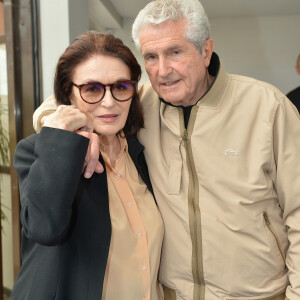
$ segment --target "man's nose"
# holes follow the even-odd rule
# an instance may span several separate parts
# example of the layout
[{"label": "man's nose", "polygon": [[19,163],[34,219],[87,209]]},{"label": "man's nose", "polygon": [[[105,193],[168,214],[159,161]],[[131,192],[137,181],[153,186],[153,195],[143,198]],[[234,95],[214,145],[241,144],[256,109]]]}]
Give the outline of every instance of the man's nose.
[{"label": "man's nose", "polygon": [[170,74],[172,70],[170,64],[169,60],[166,58],[160,58],[159,61],[159,76],[161,77],[165,77],[169,74]]}]

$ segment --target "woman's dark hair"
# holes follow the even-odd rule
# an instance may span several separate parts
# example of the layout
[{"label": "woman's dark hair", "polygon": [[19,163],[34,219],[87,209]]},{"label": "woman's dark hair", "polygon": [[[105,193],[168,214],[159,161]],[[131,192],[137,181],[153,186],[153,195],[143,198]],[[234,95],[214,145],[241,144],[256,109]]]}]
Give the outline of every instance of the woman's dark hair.
[{"label": "woman's dark hair", "polygon": [[[58,104],[70,105],[70,98],[72,94],[72,81],[75,68],[83,62],[96,55],[100,55],[118,58],[127,65],[130,70],[131,76],[131,80],[138,82],[141,76],[141,68],[131,50],[119,39],[110,34],[103,34],[96,31],[89,31],[76,38],[60,57],[56,67],[56,72],[54,82],[54,92],[56,100]],[[132,99],[126,123],[123,130],[125,137],[136,136],[139,129],[143,127],[144,123],[143,116],[142,107],[140,103],[138,93],[136,92]]]}]

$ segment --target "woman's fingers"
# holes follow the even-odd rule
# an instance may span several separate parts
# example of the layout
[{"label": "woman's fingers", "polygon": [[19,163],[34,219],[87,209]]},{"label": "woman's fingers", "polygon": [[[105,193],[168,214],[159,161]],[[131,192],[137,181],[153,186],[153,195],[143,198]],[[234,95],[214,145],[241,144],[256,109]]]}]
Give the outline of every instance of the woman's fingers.
[{"label": "woman's fingers", "polygon": [[77,133],[90,139],[90,141],[89,145],[85,159],[83,171],[84,171],[84,177],[86,178],[90,178],[94,172],[99,173],[103,173],[104,169],[103,165],[99,162],[99,155],[100,151],[99,144],[99,138],[98,134],[83,131],[79,130],[81,131],[76,131]]},{"label": "woman's fingers", "polygon": [[44,120],[44,126],[56,128],[74,132],[81,128],[85,128],[89,131],[93,132],[92,123],[92,117],[89,115],[80,111],[79,109],[72,105],[60,105],[54,113],[48,116]]}]

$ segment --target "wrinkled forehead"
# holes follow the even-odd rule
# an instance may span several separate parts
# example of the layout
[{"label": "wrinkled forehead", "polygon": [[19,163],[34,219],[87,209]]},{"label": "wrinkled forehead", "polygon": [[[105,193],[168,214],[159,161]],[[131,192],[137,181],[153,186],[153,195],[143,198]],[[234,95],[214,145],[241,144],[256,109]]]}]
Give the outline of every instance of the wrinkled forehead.
[{"label": "wrinkled forehead", "polygon": [[148,22],[146,22],[142,25],[141,26],[139,30],[139,35],[142,31],[154,28],[157,29],[164,28],[168,28],[172,29],[174,26],[177,27],[179,26],[185,29],[188,22],[184,17],[181,17],[177,18],[172,18],[161,21],[155,22],[152,20]]},{"label": "wrinkled forehead", "polygon": [[186,22],[183,18],[175,21],[172,20],[168,20],[160,23],[159,24],[149,23],[145,26],[139,31],[139,41],[141,45],[144,40],[151,41],[151,40],[156,41],[162,39],[167,39],[171,38],[175,36],[178,38],[186,39],[185,35],[186,27]]}]

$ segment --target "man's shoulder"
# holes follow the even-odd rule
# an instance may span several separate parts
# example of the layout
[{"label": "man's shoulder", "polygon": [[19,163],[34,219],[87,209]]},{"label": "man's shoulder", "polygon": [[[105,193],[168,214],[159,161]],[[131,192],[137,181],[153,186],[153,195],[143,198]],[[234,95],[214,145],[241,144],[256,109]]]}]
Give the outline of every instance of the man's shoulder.
[{"label": "man's shoulder", "polygon": [[242,75],[233,74],[229,74],[230,78],[234,81],[241,82],[239,83],[243,83],[249,87],[254,87],[252,88],[259,87],[260,87],[273,90],[273,91],[280,92],[280,90],[275,86],[265,81],[251,77],[246,76]]},{"label": "man's shoulder", "polygon": [[240,95],[237,97],[237,101],[251,103],[252,107],[256,107],[258,106],[265,110],[273,111],[275,106],[283,104],[287,99],[285,95],[277,87],[270,83],[261,80],[246,76],[231,74],[229,74],[229,78],[230,84],[231,89],[235,91],[235,95]]},{"label": "man's shoulder", "polygon": [[272,84],[261,80],[246,76],[241,75],[229,74],[230,77],[232,81],[242,88],[244,88],[250,91],[258,92],[262,93],[266,93],[269,95],[273,94],[276,98],[281,98],[285,97],[281,90]]},{"label": "man's shoulder", "polygon": [[158,96],[154,90],[152,86],[150,81],[148,81],[139,86],[139,87],[138,91],[140,99],[143,102],[145,99],[154,97],[157,98],[158,98]]},{"label": "man's shoulder", "polygon": [[158,95],[154,90],[150,82],[145,83],[139,87],[139,91],[138,91],[141,103],[143,107],[144,113],[145,116],[149,116],[152,112],[156,113],[159,108],[161,104],[161,102]]}]

